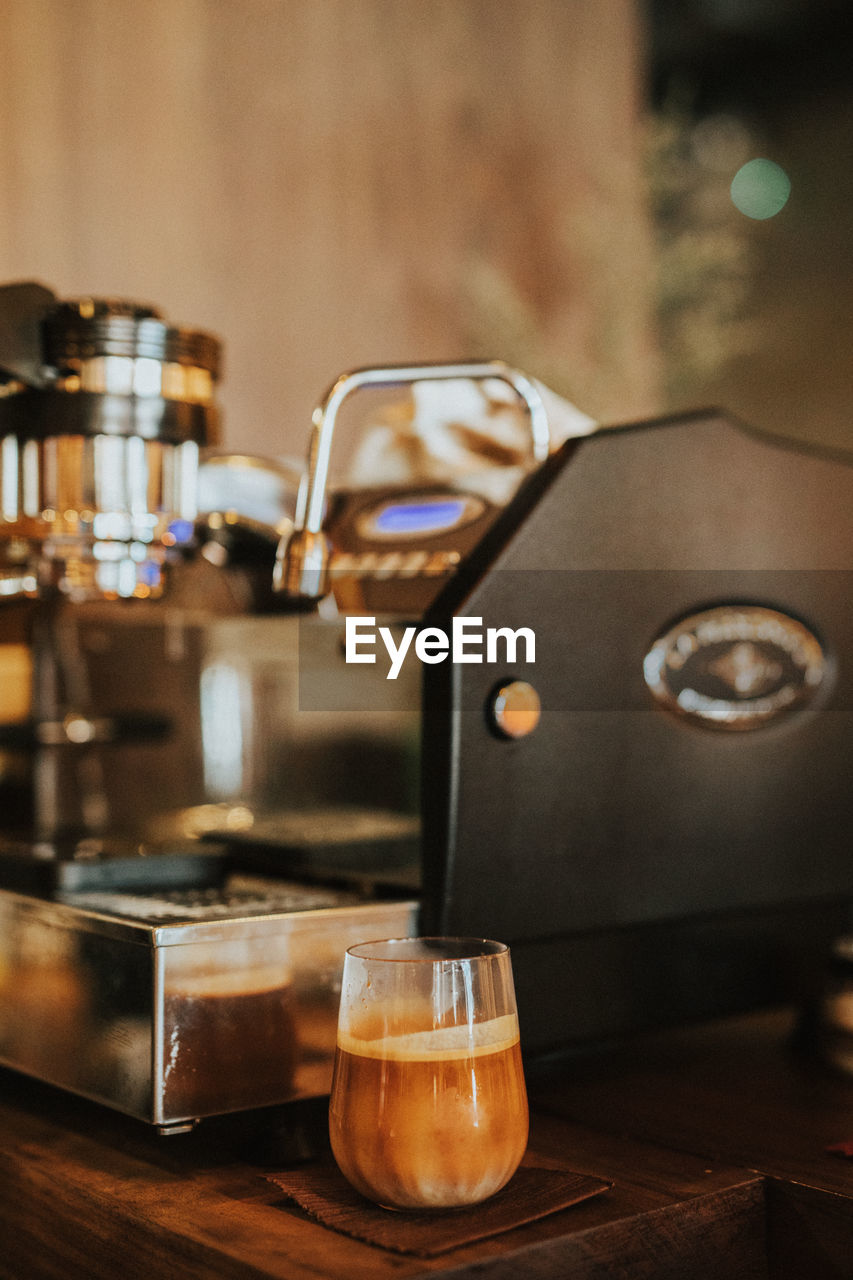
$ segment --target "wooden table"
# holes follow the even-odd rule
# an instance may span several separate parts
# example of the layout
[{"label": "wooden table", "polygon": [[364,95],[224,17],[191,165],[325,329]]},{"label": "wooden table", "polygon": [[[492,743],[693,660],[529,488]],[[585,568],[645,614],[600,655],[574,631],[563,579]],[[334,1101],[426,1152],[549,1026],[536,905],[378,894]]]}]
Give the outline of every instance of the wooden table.
[{"label": "wooden table", "polygon": [[541,1277],[600,1278],[821,1280],[853,1275],[853,1162],[826,1151],[828,1146],[853,1138],[853,1080],[834,1076],[791,1045],[792,1015],[778,1011],[670,1032],[531,1073],[532,1150],[615,1183],[601,1196],[523,1227],[427,1260],[392,1253],[327,1230],[287,1203],[264,1175],[283,1165],[324,1124],[321,1104],[208,1122],[191,1135],[161,1138],[141,1124],[8,1072],[0,1073],[0,1276],[14,1280],[83,1277],[87,1280],[190,1280],[332,1277],[350,1280],[443,1276],[525,1280]]}]

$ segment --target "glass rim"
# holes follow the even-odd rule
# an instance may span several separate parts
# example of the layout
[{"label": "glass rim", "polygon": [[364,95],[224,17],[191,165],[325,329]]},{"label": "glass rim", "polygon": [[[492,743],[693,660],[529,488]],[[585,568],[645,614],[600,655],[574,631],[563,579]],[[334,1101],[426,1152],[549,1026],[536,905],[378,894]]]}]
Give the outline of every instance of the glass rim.
[{"label": "glass rim", "polygon": [[[379,938],[352,945],[346,951],[347,956],[376,963],[433,965],[437,964],[495,960],[509,955],[509,946],[505,943],[483,937],[443,935],[415,935],[408,937]],[[378,954],[372,949],[401,947],[407,945],[435,946],[435,954],[414,954],[408,955]]]}]

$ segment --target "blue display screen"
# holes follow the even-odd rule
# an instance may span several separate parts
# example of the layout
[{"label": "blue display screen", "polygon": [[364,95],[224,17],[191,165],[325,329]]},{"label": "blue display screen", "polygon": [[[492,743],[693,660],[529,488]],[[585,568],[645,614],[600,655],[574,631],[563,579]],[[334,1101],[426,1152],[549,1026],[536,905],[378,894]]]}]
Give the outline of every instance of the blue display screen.
[{"label": "blue display screen", "polygon": [[170,522],[168,530],[174,538],[177,544],[183,544],[188,542],[192,539],[194,532],[194,526],[192,522],[185,519],[177,518]]},{"label": "blue display screen", "polygon": [[383,535],[411,535],[433,533],[447,529],[457,524],[465,512],[466,502],[464,498],[425,502],[403,503],[389,505],[382,508],[374,518],[373,525],[376,532]]}]

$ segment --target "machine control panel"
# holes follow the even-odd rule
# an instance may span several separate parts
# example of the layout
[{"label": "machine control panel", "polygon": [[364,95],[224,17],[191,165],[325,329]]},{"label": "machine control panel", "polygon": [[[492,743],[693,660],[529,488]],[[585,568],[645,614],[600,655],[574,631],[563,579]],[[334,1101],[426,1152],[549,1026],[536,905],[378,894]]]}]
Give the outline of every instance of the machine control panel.
[{"label": "machine control panel", "polygon": [[422,486],[408,490],[391,488],[339,491],[332,495],[324,526],[334,549],[329,567],[330,585],[340,607],[380,612],[423,611],[439,590],[444,577],[455,570],[461,559],[476,545],[502,509],[479,494],[449,486]]}]

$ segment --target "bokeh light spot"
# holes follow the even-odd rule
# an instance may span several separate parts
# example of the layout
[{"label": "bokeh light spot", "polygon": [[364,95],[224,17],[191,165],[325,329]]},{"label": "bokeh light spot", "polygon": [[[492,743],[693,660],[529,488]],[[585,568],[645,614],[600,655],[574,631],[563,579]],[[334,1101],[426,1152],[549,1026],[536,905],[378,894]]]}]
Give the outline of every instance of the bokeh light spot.
[{"label": "bokeh light spot", "polygon": [[731,199],[738,210],[750,219],[765,220],[778,214],[785,205],[790,195],[791,185],[788,175],[778,164],[766,158],[756,158],[747,162],[737,171],[731,184]]}]

